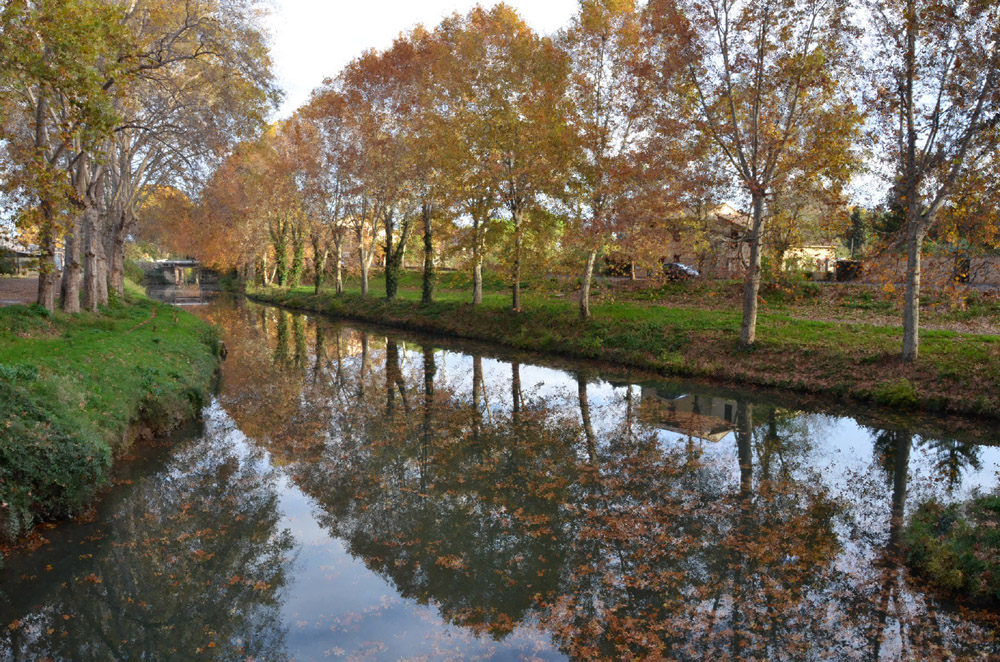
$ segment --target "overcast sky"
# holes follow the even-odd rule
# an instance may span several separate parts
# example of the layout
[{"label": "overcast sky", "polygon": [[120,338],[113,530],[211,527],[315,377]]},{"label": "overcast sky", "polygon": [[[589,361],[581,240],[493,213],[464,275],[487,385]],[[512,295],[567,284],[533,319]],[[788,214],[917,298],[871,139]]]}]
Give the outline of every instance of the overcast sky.
[{"label": "overcast sky", "polygon": [[[310,92],[328,77],[333,77],[350,61],[367,48],[386,48],[402,32],[419,23],[431,28],[438,24],[442,18],[454,12],[463,13],[477,4],[491,6],[496,3],[486,0],[478,3],[474,0],[271,0],[272,13],[266,23],[272,34],[272,51],[277,78],[287,94],[278,116],[286,117],[306,101]],[[517,9],[529,24],[540,33],[549,34],[566,25],[577,7],[577,0],[507,0],[507,4]]]}]

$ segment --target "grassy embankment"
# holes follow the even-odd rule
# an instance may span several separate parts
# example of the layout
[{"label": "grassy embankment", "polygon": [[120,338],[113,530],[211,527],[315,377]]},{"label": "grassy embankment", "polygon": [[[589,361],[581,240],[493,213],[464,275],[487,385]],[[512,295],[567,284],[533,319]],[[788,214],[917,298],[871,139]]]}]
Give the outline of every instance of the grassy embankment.
[{"label": "grassy embankment", "polygon": [[495,283],[478,309],[469,304],[469,292],[455,274],[446,274],[434,304],[420,305],[419,276],[407,273],[397,301],[385,302],[379,280],[372,280],[370,297],[362,298],[353,283],[340,298],[326,289],[314,296],[312,287],[252,289],[247,294],[260,301],[362,321],[495,343],[515,348],[611,362],[679,376],[705,377],[734,383],[783,388],[898,407],[1000,418],[1000,335],[939,329],[923,331],[921,357],[914,366],[898,360],[903,332],[898,326],[865,323],[869,311],[857,308],[857,301],[882,306],[862,289],[844,297],[842,311],[809,302],[810,296],[834,291],[814,283],[767,291],[758,322],[758,343],[752,351],[738,350],[740,307],[724,301],[729,289],[738,297],[737,284],[697,285],[688,290],[701,296],[682,296],[688,284],[671,284],[662,288],[599,293],[588,321],[580,322],[570,285],[549,288],[535,287],[523,296],[523,312],[511,312],[509,294]]},{"label": "grassy embankment", "polygon": [[146,299],[130,284],[126,304],[111,304],[98,315],[86,313],[75,316],[51,314],[36,306],[0,307],[0,514],[0,540],[11,541],[40,521],[80,513],[108,481],[113,459],[125,452],[137,437],[166,431],[196,416],[208,394],[218,362],[218,342],[215,330],[191,314]]}]

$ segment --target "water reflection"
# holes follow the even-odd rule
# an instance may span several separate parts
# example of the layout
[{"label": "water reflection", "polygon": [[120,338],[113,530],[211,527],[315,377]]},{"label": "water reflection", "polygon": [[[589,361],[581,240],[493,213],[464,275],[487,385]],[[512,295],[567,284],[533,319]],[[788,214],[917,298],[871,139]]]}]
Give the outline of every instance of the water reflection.
[{"label": "water reflection", "polygon": [[999,655],[993,615],[942,602],[905,571],[896,548],[903,516],[916,500],[929,494],[965,495],[978,486],[993,487],[1000,454],[973,431],[857,411],[854,417],[743,391],[619,375],[607,380],[588,364],[540,365],[536,359],[498,355],[474,346],[444,349],[383,330],[365,331],[241,301],[204,308],[204,314],[225,329],[229,353],[217,402],[208,412],[206,435],[137,487],[101,529],[100,552],[74,563],[71,577],[54,577],[32,598],[11,601],[0,659],[190,659],[197,653],[235,659],[366,659],[627,660],[979,659]]},{"label": "water reflection", "polygon": [[[983,469],[982,448],[968,441],[927,435],[819,414],[726,391],[691,394],[683,383],[606,383],[583,371],[567,372],[420,345],[384,332],[371,334],[274,310],[257,311],[225,325],[266,320],[237,334],[272,346],[273,360],[237,368],[260,389],[288,388],[288,396],[267,400],[267,417],[278,419],[266,441],[300,488],[314,499],[319,523],[371,569],[392,582],[401,596],[434,605],[444,620],[501,641],[523,624],[546,630],[563,653],[575,659],[828,659],[938,656],[943,649],[960,658],[990,650],[993,625],[990,615],[956,611],[928,594],[903,571],[894,549],[912,481],[920,492],[968,489],[962,477]],[[246,412],[239,425],[256,430],[258,412]],[[259,354],[251,344],[239,363]],[[864,457],[849,452],[853,446],[867,446]],[[229,389],[245,399],[247,387]]]},{"label": "water reflection", "polygon": [[12,607],[30,590],[32,602],[45,606],[18,615],[3,632],[0,660],[223,659],[286,660],[285,633],[279,614],[292,543],[289,533],[280,528],[273,472],[253,453],[219,442],[233,431],[222,411],[209,416],[204,442],[176,453],[167,467],[155,475],[138,481],[104,523],[80,543],[102,541],[80,558],[87,561],[60,584],[34,581],[19,586]]}]

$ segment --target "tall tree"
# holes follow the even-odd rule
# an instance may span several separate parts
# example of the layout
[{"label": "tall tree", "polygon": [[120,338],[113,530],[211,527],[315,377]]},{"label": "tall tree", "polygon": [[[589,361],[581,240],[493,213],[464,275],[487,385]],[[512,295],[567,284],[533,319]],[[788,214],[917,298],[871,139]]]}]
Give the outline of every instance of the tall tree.
[{"label": "tall tree", "polygon": [[398,269],[413,220],[407,209],[409,186],[405,118],[413,98],[408,83],[407,67],[410,48],[405,40],[400,39],[385,53],[370,50],[349,64],[336,81],[346,103],[349,147],[353,153],[343,162],[349,170],[350,183],[348,194],[351,204],[350,217],[357,245],[363,296],[368,294],[368,274],[376,252],[377,238],[380,232],[384,238],[384,255],[386,270],[386,297],[394,298],[398,284]]},{"label": "tall tree", "polygon": [[579,241],[586,255],[579,301],[580,318],[590,317],[589,296],[595,263],[601,249],[612,240],[628,200],[635,195],[637,160],[643,135],[649,132],[653,98],[648,67],[648,55],[639,8],[634,0],[581,0],[578,11],[567,30],[562,34],[561,43],[569,56],[571,69],[567,91],[571,101],[569,121],[575,132],[577,150],[569,190],[579,225]]},{"label": "tall tree", "polygon": [[350,136],[346,122],[346,100],[337,90],[328,87],[315,92],[303,114],[303,119],[311,125],[315,141],[317,167],[312,171],[310,188],[319,217],[320,228],[315,228],[316,232],[324,234],[328,239],[327,245],[331,247],[337,295],[343,293],[343,254],[348,226],[346,217],[347,209],[348,165],[345,160],[351,152],[347,143]]},{"label": "tall tree", "polygon": [[767,206],[776,189],[782,187],[789,175],[801,171],[823,171],[831,163],[839,163],[849,150],[855,114],[840,84],[846,80],[850,9],[848,0],[653,0],[652,21],[660,39],[680,49],[687,64],[687,82],[693,98],[692,129],[710,137],[725,158],[724,163],[751,205],[750,265],[745,280],[740,346],[747,349],[755,342],[763,238],[768,215]]},{"label": "tall tree", "polygon": [[883,152],[890,157],[896,177],[894,188],[896,203],[905,218],[901,238],[907,254],[903,324],[904,332],[902,356],[905,361],[914,361],[919,353],[921,253],[924,240],[961,183],[985,161],[993,159],[1000,142],[1000,7],[994,2],[960,0],[869,0],[866,4],[873,25],[876,49],[871,71],[875,87],[875,108],[879,121]]},{"label": "tall tree", "polygon": [[109,288],[122,295],[124,246],[137,221],[137,211],[148,195],[163,186],[181,187],[193,195],[203,184],[204,172],[216,166],[237,140],[254,138],[263,127],[266,114],[277,100],[264,33],[258,22],[257,0],[202,0],[171,4],[163,0],[136,0],[130,3],[125,24],[138,48],[134,66],[137,73],[116,104],[122,121],[115,129],[106,159],[108,184],[104,206]]},{"label": "tall tree", "polygon": [[453,61],[448,65],[449,95],[454,104],[455,140],[464,152],[469,172],[456,188],[464,192],[466,207],[474,222],[474,300],[481,300],[481,253],[486,232],[483,226],[495,208],[503,209],[510,221],[513,238],[511,265],[512,308],[520,310],[520,287],[526,214],[537,204],[540,195],[555,192],[567,151],[564,93],[567,75],[567,59],[550,39],[538,37],[513,9],[502,4],[488,10],[476,8],[463,17],[453,17],[442,24],[440,32]]},{"label": "tall tree", "polygon": [[[5,3],[0,10],[0,67],[5,105],[11,114],[3,119],[0,137],[14,166],[5,178],[5,185],[16,190],[29,207],[22,220],[35,231],[42,249],[37,303],[54,310],[56,277],[55,260],[58,240],[69,227],[83,228],[83,223],[68,219],[78,215],[91,181],[84,177],[82,156],[104,143],[117,121],[114,105],[113,81],[126,73],[120,54],[128,52],[126,35],[122,29],[124,11],[120,6],[95,0],[18,0]],[[73,239],[71,274],[79,274],[78,253],[81,237]],[[73,301],[68,309],[77,310],[79,305]]]}]

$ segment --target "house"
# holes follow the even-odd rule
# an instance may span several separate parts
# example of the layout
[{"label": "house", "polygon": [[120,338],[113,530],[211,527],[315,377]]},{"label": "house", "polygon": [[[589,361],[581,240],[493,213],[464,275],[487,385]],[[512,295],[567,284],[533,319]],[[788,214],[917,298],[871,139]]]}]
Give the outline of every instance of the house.
[{"label": "house", "polygon": [[810,246],[793,247],[785,252],[783,270],[788,271],[801,271],[819,273],[830,273],[835,269],[836,257],[836,247],[832,245],[814,245]]},{"label": "house", "polygon": [[690,225],[689,229],[684,227],[672,229],[663,248],[664,261],[684,264],[697,268],[703,276],[721,278],[741,277],[746,271],[749,261],[749,247],[748,240],[752,219],[724,202],[709,212],[703,223],[682,221],[678,225]]},{"label": "house", "polygon": [[26,271],[36,267],[37,261],[41,256],[40,247],[33,245],[26,245],[18,241],[10,232],[0,234],[0,274],[7,273],[11,275],[23,275]]}]

